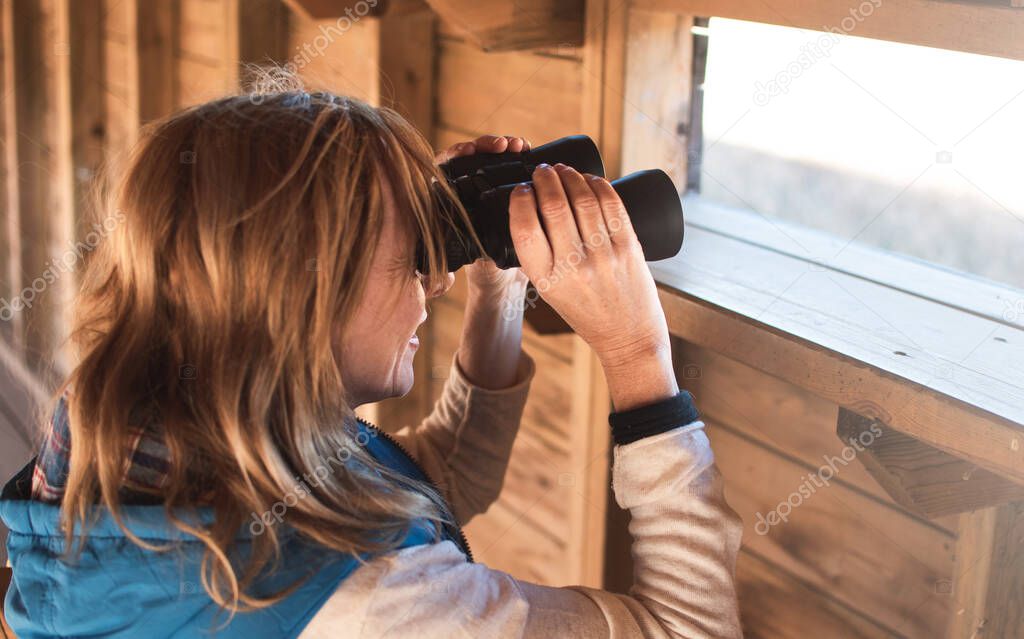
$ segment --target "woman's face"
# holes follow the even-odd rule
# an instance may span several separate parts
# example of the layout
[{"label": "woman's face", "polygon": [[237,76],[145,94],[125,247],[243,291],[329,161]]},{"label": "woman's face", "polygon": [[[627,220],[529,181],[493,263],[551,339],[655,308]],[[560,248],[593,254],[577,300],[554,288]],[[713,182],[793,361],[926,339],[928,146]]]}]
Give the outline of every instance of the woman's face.
[{"label": "woman's face", "polygon": [[414,384],[413,359],[419,346],[416,330],[427,317],[425,299],[446,293],[455,279],[450,273],[443,290],[431,292],[424,291],[424,281],[415,269],[416,234],[409,224],[402,224],[391,189],[384,187],[384,212],[380,240],[371,264],[371,268],[363,295],[340,343],[340,358],[343,378],[351,407],[407,394]]}]

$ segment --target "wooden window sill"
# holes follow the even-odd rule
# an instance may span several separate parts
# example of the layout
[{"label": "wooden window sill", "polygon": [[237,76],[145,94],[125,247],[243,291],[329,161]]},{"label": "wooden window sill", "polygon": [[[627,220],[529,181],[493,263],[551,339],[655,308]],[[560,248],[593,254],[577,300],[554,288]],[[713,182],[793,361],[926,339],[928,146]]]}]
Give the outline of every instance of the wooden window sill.
[{"label": "wooden window sill", "polygon": [[686,239],[680,256],[651,264],[672,334],[711,349],[808,390],[858,414],[878,420],[917,439],[1019,483],[1024,483],[1024,292],[887,252],[852,244],[820,232],[688,197],[684,203],[687,218]]}]

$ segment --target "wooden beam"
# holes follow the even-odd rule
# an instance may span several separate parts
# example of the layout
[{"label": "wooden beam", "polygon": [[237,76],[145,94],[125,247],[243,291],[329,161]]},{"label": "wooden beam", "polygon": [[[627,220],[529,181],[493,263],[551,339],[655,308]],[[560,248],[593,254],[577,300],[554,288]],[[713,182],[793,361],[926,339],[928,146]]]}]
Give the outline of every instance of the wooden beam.
[{"label": "wooden beam", "polygon": [[455,25],[466,34],[474,44],[486,51],[505,51],[530,49],[549,46],[572,47],[580,45],[583,40],[583,18],[584,0],[505,0],[486,2],[475,0],[428,0],[429,4],[442,19]]},{"label": "wooden beam", "polygon": [[836,432],[842,441],[852,446],[860,445],[857,457],[867,470],[895,501],[910,510],[930,518],[970,511],[1024,499],[1024,486],[1007,480],[996,474],[935,448],[873,420],[840,407]]},{"label": "wooden beam", "polygon": [[623,105],[621,174],[627,173],[658,166],[668,172],[680,191],[686,186],[688,138],[692,86],[693,16],[633,9],[629,11],[626,44],[625,90],[620,99]]},{"label": "wooden beam", "polygon": [[179,2],[154,2],[146,0],[129,0],[134,2],[136,20],[134,26],[134,45],[137,58],[138,77],[134,79],[138,85],[138,119],[141,124],[165,116],[178,108],[177,85],[176,81],[180,19]]},{"label": "wooden beam", "polygon": [[570,563],[569,573],[577,584],[598,588],[603,587],[605,540],[611,440],[608,423],[611,401],[602,367],[592,349],[580,337],[573,335],[573,357],[572,412],[570,418],[569,466],[573,471],[559,477],[559,483],[572,482],[574,498],[569,503],[569,530],[567,556]]},{"label": "wooden beam", "polygon": [[[13,3],[6,0],[0,4],[0,46],[2,50],[2,90],[3,172],[3,237],[0,267],[3,299],[9,303],[20,289],[21,273],[21,259],[20,222],[18,214],[20,204],[18,162],[17,103],[14,94],[16,83],[15,74],[13,8]],[[12,345],[22,344],[24,327],[22,314],[0,310],[3,336]]]},{"label": "wooden beam", "polygon": [[933,0],[875,0],[857,5],[841,0],[823,0],[815,2],[796,0],[778,0],[768,3],[757,0],[738,0],[727,2],[712,0],[634,0],[637,7],[679,12],[688,15],[730,18],[921,45],[1024,60],[1024,13],[1009,3],[991,2],[940,2]]},{"label": "wooden beam", "polygon": [[[878,419],[896,429],[1015,481],[1024,482],[1024,433],[1018,424],[968,405],[961,401],[917,384],[816,343],[747,317],[664,282],[659,275],[659,294],[672,334],[792,383],[859,414]],[[708,288],[725,285],[702,272],[700,276]],[[706,246],[709,251],[729,249]]]},{"label": "wooden beam", "polygon": [[380,15],[389,3],[384,0],[283,0],[284,4],[297,13],[309,20],[327,20],[331,19],[340,20],[355,20],[368,15],[373,16]]},{"label": "wooden beam", "polygon": [[15,160],[8,168],[17,167],[17,200],[9,212],[18,218],[20,269],[13,283],[16,295],[10,302],[14,313],[23,313],[25,332],[19,343],[30,366],[43,376],[62,376],[69,364],[68,354],[59,348],[68,332],[67,308],[74,291],[73,275],[59,265],[64,254],[72,245],[74,222],[74,186],[73,182],[70,49],[71,43],[69,0],[9,0],[12,30],[9,51],[13,55],[12,92],[7,95],[14,104]]},{"label": "wooden beam", "polygon": [[392,108],[399,112],[417,128],[432,145],[434,140],[435,107],[434,96],[435,89],[436,17],[424,3],[419,10],[390,11],[379,19],[379,29],[380,105]]},{"label": "wooden beam", "polygon": [[69,62],[71,66],[72,136],[71,145],[73,169],[75,237],[81,237],[90,230],[83,224],[92,208],[94,180],[104,160],[107,141],[106,128],[106,99],[104,87],[104,70],[106,65],[104,53],[103,33],[104,7],[102,0],[76,0],[70,3],[70,32]]},{"label": "wooden beam", "polygon": [[969,639],[1023,637],[1024,633],[1024,608],[1021,604],[1024,591],[1024,502],[1014,502],[961,515],[960,532],[956,548],[956,563],[953,587],[954,602],[948,635],[949,639]]}]

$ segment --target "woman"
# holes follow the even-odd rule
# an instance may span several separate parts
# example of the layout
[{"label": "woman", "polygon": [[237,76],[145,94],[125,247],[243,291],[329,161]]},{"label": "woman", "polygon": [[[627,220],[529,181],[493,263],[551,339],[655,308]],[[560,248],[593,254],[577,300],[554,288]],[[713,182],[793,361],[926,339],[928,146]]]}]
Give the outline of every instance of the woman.
[{"label": "woman", "polygon": [[[354,407],[410,391],[418,326],[426,317],[425,301],[450,287],[441,241],[447,220],[432,195],[440,174],[423,138],[397,114],[347,98],[292,89],[222,99],[185,110],[148,128],[109,207],[120,222],[88,260],[72,338],[80,360],[59,395],[40,455],[5,487],[0,512],[11,531],[8,544],[14,575],[4,612],[18,636],[194,636],[209,632],[238,637],[529,636],[740,636],[732,574],[741,526],[724,501],[720,479],[689,395],[679,392],[672,370],[667,329],[652,280],[620,200],[606,180],[544,165],[511,196],[510,225],[522,269],[501,271],[485,260],[467,266],[468,300],[462,338],[441,398],[423,423],[390,436],[354,418]],[[582,587],[552,588],[529,584],[472,562],[460,527],[497,498],[535,365],[520,348],[522,299],[527,278],[601,358],[616,412],[610,416],[615,446],[614,485],[617,501],[631,511],[636,583],[629,597]],[[524,150],[523,139],[486,137],[451,148],[446,156]],[[420,240],[428,253],[431,276],[417,273],[413,256]]]}]

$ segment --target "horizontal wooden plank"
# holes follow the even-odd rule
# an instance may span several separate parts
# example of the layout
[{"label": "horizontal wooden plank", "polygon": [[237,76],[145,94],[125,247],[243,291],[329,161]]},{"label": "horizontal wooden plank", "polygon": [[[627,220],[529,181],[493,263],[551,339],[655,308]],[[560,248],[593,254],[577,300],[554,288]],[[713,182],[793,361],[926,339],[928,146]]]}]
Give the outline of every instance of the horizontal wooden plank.
[{"label": "horizontal wooden plank", "polygon": [[578,483],[583,480],[571,465],[570,457],[567,450],[537,436],[536,429],[527,418],[522,423],[514,445],[502,493],[502,499],[506,504],[553,538],[568,544],[570,540],[570,524],[566,506],[576,497]]},{"label": "horizontal wooden plank", "polygon": [[686,14],[732,18],[814,30],[829,30],[864,37],[1019,59],[1024,59],[1024,12],[1010,6],[1010,2],[945,2],[930,0],[879,0],[853,5],[843,0],[820,0],[816,2],[802,2],[798,0],[776,0],[770,4],[754,0],[737,0],[730,2],[717,2],[713,0],[636,0],[632,3],[639,8],[675,11]]},{"label": "horizontal wooden plank", "polygon": [[770,218],[690,195],[684,199],[687,224],[730,237],[804,260],[812,266],[835,271],[873,282],[998,322],[1024,329],[1024,313],[1015,312],[1023,294],[1019,290],[979,277],[950,270],[938,265],[849,241],[835,235],[780,219]]},{"label": "horizontal wooden plank", "polygon": [[853,609],[858,610],[899,633],[915,637],[936,637],[942,635],[951,601],[945,586],[952,577],[954,540],[942,531],[894,513],[891,509],[840,484],[826,484],[827,472],[810,477],[806,468],[782,458],[721,425],[709,420],[708,430],[718,463],[726,482],[726,496],[731,506],[743,518],[745,547]]},{"label": "horizontal wooden plank", "polygon": [[[535,55],[561,57],[581,61],[584,47],[569,43],[562,43],[556,46],[533,47],[529,52]],[[444,40],[456,42],[466,42],[468,33],[456,23],[438,18],[438,36]]]},{"label": "horizontal wooden plank", "polygon": [[441,41],[437,95],[438,103],[438,119],[440,126],[474,136],[486,133],[524,136],[537,144],[580,132],[582,73],[581,63],[570,59],[537,56],[526,52],[502,53],[484,53],[465,43]]},{"label": "horizontal wooden plank", "polygon": [[717,351],[808,390],[824,398],[1003,475],[1024,482],[1024,344],[1024,331],[841,273],[834,272],[785,255],[695,227],[688,227],[685,246],[680,256],[652,264],[672,334]]},{"label": "horizontal wooden plank", "polygon": [[[815,469],[841,454],[845,445],[836,436],[835,427],[838,410],[836,405],[807,391],[707,349],[677,340],[673,344],[673,355],[680,386],[694,393],[697,405],[702,414],[737,431],[769,448]],[[859,460],[841,466],[834,480],[881,501],[913,518],[917,516],[904,510],[874,478]],[[931,522],[955,536],[958,523],[957,517],[943,517]]]},{"label": "horizontal wooden plank", "polygon": [[742,551],[738,557],[736,576],[743,634],[746,639],[806,639],[810,637],[826,637],[830,639],[879,639],[899,636],[834,600],[824,593],[802,582],[753,553]]},{"label": "horizontal wooden plank", "polygon": [[499,499],[485,514],[477,516],[465,526],[465,531],[475,558],[489,567],[509,573],[517,578],[545,585],[556,586],[568,585],[566,553],[565,546],[536,527],[520,513]]},{"label": "horizontal wooden plank", "polygon": [[[550,344],[551,336],[540,336],[525,327],[523,338],[523,349],[534,359],[536,368],[535,378],[531,384],[530,395],[524,410],[524,422],[530,424],[537,436],[552,446],[564,448],[569,440],[568,419],[571,410],[572,388],[572,366],[569,357],[571,353],[560,352],[559,348]],[[442,300],[434,300],[431,304],[428,318],[432,342],[430,347],[433,365],[431,377],[434,382],[432,392],[434,401],[439,397],[444,380],[448,377],[452,358],[458,347],[462,329],[463,311],[461,306]]]},{"label": "horizontal wooden plank", "polygon": [[458,24],[467,38],[478,46],[489,51],[525,50],[545,46],[581,45],[583,36],[583,0],[519,0],[515,2],[499,2],[481,3],[476,0],[427,0],[433,10],[445,20]]}]

